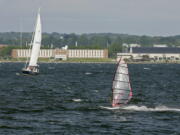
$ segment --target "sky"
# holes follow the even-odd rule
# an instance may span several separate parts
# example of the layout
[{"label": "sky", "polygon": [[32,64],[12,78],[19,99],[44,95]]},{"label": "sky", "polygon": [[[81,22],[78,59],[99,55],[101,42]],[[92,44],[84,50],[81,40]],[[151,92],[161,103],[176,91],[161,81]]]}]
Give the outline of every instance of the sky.
[{"label": "sky", "polygon": [[0,32],[17,32],[21,31],[24,32],[32,32],[34,29],[34,24],[36,19],[36,15],[39,7],[41,8],[41,12],[43,32],[75,33],[79,34],[86,33],[116,33],[136,35],[164,36],[180,35],[180,0],[0,0]]}]

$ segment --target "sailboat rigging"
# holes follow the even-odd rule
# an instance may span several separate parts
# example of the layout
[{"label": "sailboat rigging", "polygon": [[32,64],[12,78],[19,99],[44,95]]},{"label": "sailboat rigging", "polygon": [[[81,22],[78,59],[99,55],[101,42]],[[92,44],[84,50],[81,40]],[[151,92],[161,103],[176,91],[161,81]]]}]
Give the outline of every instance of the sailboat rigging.
[{"label": "sailboat rigging", "polygon": [[116,71],[114,77],[112,87],[112,107],[120,107],[128,103],[132,97],[132,89],[130,84],[128,68],[127,64],[121,57],[119,61],[120,62],[118,62]]},{"label": "sailboat rigging", "polygon": [[42,37],[41,19],[40,16],[40,9],[37,16],[36,26],[35,24],[35,30],[32,37],[31,46],[33,48],[29,48],[31,49],[31,53],[30,58],[29,60],[28,58],[24,68],[22,69],[22,73],[27,74],[38,74],[39,72],[39,67],[37,63],[40,50],[41,43]]}]

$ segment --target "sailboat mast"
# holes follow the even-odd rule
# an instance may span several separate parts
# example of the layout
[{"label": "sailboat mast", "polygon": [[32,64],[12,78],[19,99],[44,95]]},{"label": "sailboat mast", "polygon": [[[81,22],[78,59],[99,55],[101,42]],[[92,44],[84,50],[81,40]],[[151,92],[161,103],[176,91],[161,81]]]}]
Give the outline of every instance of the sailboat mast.
[{"label": "sailboat mast", "polygon": [[[116,73],[120,62],[122,57],[119,58],[121,59],[119,59],[117,64],[116,65],[115,72],[114,70],[113,82],[115,80]],[[112,84],[112,101],[111,101],[113,104],[113,100],[115,99],[113,99],[114,95],[113,93],[114,89],[113,87],[113,83]]]}]

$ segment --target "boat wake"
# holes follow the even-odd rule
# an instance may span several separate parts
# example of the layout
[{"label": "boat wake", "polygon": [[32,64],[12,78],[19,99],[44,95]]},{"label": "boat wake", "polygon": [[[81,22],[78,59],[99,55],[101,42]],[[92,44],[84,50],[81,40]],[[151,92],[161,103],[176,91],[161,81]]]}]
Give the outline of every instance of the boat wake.
[{"label": "boat wake", "polygon": [[180,109],[178,108],[172,108],[165,106],[158,106],[154,108],[151,108],[144,106],[128,105],[130,106],[118,107],[104,107],[102,106],[99,108],[111,110],[115,110],[119,109],[123,110],[138,111],[153,112],[162,112],[169,111],[180,112]]},{"label": "boat wake", "polygon": [[114,110],[118,110],[123,108],[121,107],[110,107],[100,106],[101,109]]},{"label": "boat wake", "polygon": [[127,110],[142,111],[155,111],[153,112],[159,111],[157,112],[162,111],[176,111],[180,112],[180,109],[178,108],[172,108],[165,106],[158,106],[154,108],[150,108],[145,106],[141,106],[131,105],[130,106],[126,106],[121,109],[123,109]]}]

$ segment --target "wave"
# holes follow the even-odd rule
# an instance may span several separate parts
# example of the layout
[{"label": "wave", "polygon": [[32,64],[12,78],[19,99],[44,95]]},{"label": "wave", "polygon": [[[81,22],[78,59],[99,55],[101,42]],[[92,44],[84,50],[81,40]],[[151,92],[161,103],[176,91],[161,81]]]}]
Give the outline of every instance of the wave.
[{"label": "wave", "polygon": [[144,70],[152,70],[150,68],[146,68],[145,66]]},{"label": "wave", "polygon": [[55,67],[48,67],[48,69],[55,69]]},{"label": "wave", "polygon": [[89,72],[86,72],[85,75],[91,75],[93,73]]},{"label": "wave", "polygon": [[132,105],[128,105],[130,106],[118,107],[105,107],[101,106],[99,107],[103,109],[114,110],[120,110],[118,109],[124,110],[135,111],[139,111],[154,112],[160,112],[171,111],[180,112],[180,109],[178,108],[173,108],[165,106],[158,106],[154,108],[150,108],[146,106],[140,106]]},{"label": "wave", "polygon": [[21,74],[17,72],[16,71],[16,75],[19,76]]},{"label": "wave", "polygon": [[71,99],[75,102],[81,102],[83,100],[79,99]]}]

